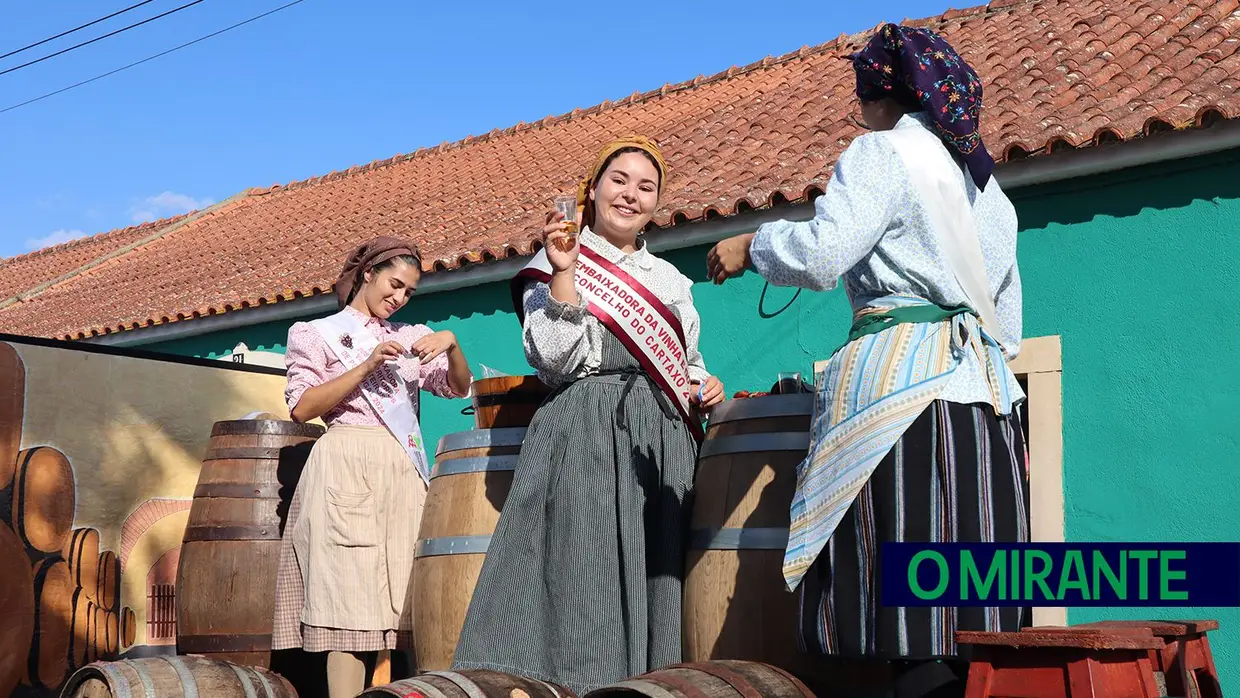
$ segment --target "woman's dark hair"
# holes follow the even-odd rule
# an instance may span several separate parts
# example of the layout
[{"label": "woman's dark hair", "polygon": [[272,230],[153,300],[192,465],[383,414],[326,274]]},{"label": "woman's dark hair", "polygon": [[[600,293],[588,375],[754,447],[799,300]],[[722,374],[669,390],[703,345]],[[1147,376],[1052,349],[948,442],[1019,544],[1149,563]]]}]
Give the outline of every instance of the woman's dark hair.
[{"label": "woman's dark hair", "polygon": [[[407,254],[396,256],[369,267],[367,271],[377,274],[386,269],[392,268],[398,260],[416,269],[421,273],[421,263],[420,259],[417,255]],[[351,290],[345,303],[347,305],[352,302],[360,288],[365,286],[366,282],[363,280],[362,284],[356,286]]]}]

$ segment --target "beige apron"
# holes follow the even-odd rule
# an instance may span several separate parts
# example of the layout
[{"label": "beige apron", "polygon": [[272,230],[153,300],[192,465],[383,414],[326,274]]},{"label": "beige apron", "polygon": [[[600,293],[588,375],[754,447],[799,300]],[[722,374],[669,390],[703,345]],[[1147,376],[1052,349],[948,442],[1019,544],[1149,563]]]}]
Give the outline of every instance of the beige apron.
[{"label": "beige apron", "polygon": [[303,499],[293,534],[293,544],[306,593],[300,621],[311,626],[366,631],[408,629],[411,625],[411,610],[408,600],[414,548],[427,488],[403,449],[384,426],[335,425],[315,443],[299,484]]}]

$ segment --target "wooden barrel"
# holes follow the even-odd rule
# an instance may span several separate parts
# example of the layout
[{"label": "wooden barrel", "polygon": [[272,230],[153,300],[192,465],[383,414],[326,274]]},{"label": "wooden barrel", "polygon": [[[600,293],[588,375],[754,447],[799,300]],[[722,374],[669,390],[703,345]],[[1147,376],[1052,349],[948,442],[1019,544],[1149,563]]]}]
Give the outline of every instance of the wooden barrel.
[{"label": "wooden barrel", "polygon": [[552,390],[534,375],[508,376],[482,379],[474,382],[472,402],[476,429],[508,428],[528,426],[536,410]]},{"label": "wooden barrel", "polygon": [[58,556],[64,549],[71,532],[76,502],[76,492],[73,470],[67,458],[55,448],[44,446],[19,451],[11,494],[11,522],[13,529],[26,544],[27,552],[32,560],[54,554]]},{"label": "wooden barrel", "polygon": [[26,563],[24,544],[7,526],[0,525],[0,560],[4,561],[4,571],[0,575],[0,696],[10,696],[25,674],[35,626],[35,601],[33,571]]},{"label": "wooden barrel", "polygon": [[813,395],[775,395],[726,401],[714,409],[699,455],[689,547],[687,554],[683,614],[684,662],[732,659],[753,661],[791,668],[797,655],[796,640],[798,597],[786,590],[782,569],[790,519],[789,508],[795,491],[797,466],[807,454]]},{"label": "wooden barrel", "polygon": [[131,646],[135,643],[137,629],[135,613],[132,608],[126,607],[122,610],[120,617],[120,635],[122,648]]},{"label": "wooden barrel", "polygon": [[72,531],[63,554],[68,564],[75,585],[84,589],[91,600],[98,600],[98,586],[100,566],[100,533],[94,528],[77,528]]},{"label": "wooden barrel", "polygon": [[[14,348],[8,343],[0,342],[0,490],[7,489],[13,482],[18,451],[20,447],[24,413],[25,375],[24,365]],[[8,695],[3,690],[3,680],[0,678],[0,694]],[[7,512],[3,518],[9,519]]]},{"label": "wooden barrel", "polygon": [[490,540],[511,485],[525,428],[501,428],[454,433],[441,437],[422,516],[412,575],[415,655],[419,671],[445,670],[449,668]]},{"label": "wooden barrel", "polygon": [[488,670],[464,670],[460,671],[433,671],[384,685],[371,687],[359,694],[358,698],[382,698],[388,696],[419,696],[439,698],[576,698],[575,694],[565,687],[546,682]]},{"label": "wooden barrel", "polygon": [[119,559],[115,552],[108,550],[99,554],[98,561],[98,575],[95,602],[105,610],[113,611],[119,609],[120,597],[120,582],[121,572]]},{"label": "wooden barrel", "polygon": [[313,443],[325,432],[321,426],[274,420],[238,420],[215,422],[199,476],[186,527],[178,565],[176,605],[178,654],[196,654],[249,666],[269,668],[276,575],[284,516]]},{"label": "wooden barrel", "polygon": [[95,605],[91,598],[94,591],[79,587],[73,591],[72,606],[72,613],[70,625],[70,646],[68,659],[71,670],[84,666],[93,660],[94,651],[90,648],[94,641]]},{"label": "wooden barrel", "polygon": [[669,698],[816,698],[807,686],[784,669],[763,663],[731,660],[680,664],[647,673],[591,691],[582,698],[638,697]]},{"label": "wooden barrel", "polygon": [[68,661],[70,649],[73,594],[75,590],[67,564],[60,556],[45,558],[36,563],[33,570],[34,614],[35,622],[31,644],[27,657],[27,667],[21,682],[25,685],[40,688],[53,688],[59,686],[68,671]]},{"label": "wooden barrel", "polygon": [[179,697],[246,698],[296,698],[297,694],[282,676],[263,669],[195,656],[165,656],[94,663],[80,669],[71,675],[60,695],[69,698],[175,698]]}]

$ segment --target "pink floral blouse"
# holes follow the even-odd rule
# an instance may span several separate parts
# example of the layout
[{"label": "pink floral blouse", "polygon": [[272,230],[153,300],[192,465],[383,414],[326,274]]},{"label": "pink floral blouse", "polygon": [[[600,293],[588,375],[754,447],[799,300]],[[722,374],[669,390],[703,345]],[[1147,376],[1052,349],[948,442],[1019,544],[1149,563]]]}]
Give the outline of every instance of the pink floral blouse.
[{"label": "pink floral blouse", "polygon": [[[305,391],[343,374],[345,370],[315,328],[308,322],[297,322],[290,327],[285,355],[287,373],[286,402],[291,412]],[[402,356],[397,359],[395,367],[408,386],[411,400],[416,412],[419,402],[419,388],[441,397],[466,397],[454,393],[448,382],[448,359],[446,354],[442,354],[423,366],[415,356]],[[359,388],[353,391],[321,417],[325,424],[382,426],[383,422],[369,404]],[[435,332],[425,325],[417,324],[393,323],[377,318],[367,317],[348,307],[348,312],[355,312],[379,341],[396,341],[407,348],[423,337]]]}]

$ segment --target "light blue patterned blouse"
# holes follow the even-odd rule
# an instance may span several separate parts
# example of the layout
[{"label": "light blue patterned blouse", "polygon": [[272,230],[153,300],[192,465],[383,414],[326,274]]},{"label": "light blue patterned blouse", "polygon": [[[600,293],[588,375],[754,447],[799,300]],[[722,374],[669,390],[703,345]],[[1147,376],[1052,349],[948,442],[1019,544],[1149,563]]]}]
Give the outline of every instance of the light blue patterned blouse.
[{"label": "light blue patterned blouse", "polygon": [[[815,201],[815,218],[805,222],[777,221],[760,226],[749,249],[754,267],[770,284],[832,291],[841,279],[854,311],[876,298],[891,295],[913,296],[948,306],[962,305],[967,300],[949,265],[900,156],[880,134],[874,133],[857,137],[839,158],[825,194]],[[1008,361],[1018,355],[1022,334],[1022,295],[1017,260],[1017,216],[1014,208],[993,177],[984,191],[979,191],[962,166],[959,174],[972,204],[999,323],[997,339]],[[981,358],[966,350],[962,363],[939,399],[960,403],[991,403],[991,397]],[[895,128],[931,128],[924,113],[903,116]],[[1014,403],[1025,397],[1010,372],[1006,377]]]}]

